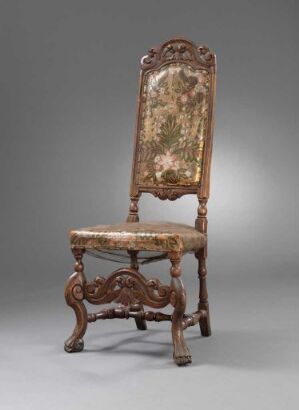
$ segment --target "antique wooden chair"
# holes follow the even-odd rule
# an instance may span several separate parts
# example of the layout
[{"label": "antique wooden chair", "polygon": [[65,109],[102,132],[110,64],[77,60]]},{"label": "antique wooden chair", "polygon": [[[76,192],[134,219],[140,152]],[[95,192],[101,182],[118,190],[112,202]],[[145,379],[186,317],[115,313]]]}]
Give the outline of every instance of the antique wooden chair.
[{"label": "antique wooden chair", "polygon": [[[140,87],[138,103],[134,156],[131,185],[131,200],[127,222],[115,225],[103,225],[73,230],[70,234],[71,249],[76,260],[75,271],[68,280],[65,290],[66,302],[76,313],[76,325],[72,335],[65,341],[65,351],[70,352],[82,351],[84,344],[83,339],[88,323],[99,319],[134,318],[138,329],[147,330],[146,321],[171,321],[172,338],[174,347],[173,359],[179,366],[191,363],[191,355],[184,338],[183,330],[199,323],[202,336],[211,336],[206,276],[207,240],[207,202],[209,195],[209,187],[215,91],[216,64],[215,57],[205,45],[197,47],[194,43],[181,38],[173,38],[157,48],[153,48],[141,59]],[[199,202],[198,213],[194,227],[179,223],[139,222],[138,201],[142,193],[150,193],[162,200],[174,200],[186,194],[196,194]],[[199,300],[197,310],[191,314],[185,314],[186,294],[181,277],[180,259],[186,252],[193,252],[198,261],[199,289]],[[111,260],[122,260],[127,257],[129,266],[114,271],[106,278],[98,276],[92,281],[87,280],[83,271],[82,257],[85,253]],[[139,264],[151,262],[167,258],[171,261],[170,285],[164,285],[157,279],[147,279],[139,272]],[[120,306],[88,314],[83,300],[97,305],[115,302]],[[174,307],[172,315],[156,311],[144,311],[144,304],[155,309],[166,307],[169,303]]]}]

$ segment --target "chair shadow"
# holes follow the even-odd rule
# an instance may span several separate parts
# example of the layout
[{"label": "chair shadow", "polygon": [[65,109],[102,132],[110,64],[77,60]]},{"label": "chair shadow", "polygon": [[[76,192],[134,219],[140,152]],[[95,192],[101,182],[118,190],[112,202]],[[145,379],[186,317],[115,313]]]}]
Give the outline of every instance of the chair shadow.
[{"label": "chair shadow", "polygon": [[[297,365],[294,361],[294,353],[296,350],[296,341],[290,339],[290,336],[271,329],[257,329],[239,330],[235,329],[227,330],[215,330],[211,337],[206,338],[201,336],[198,328],[188,329],[185,333],[185,338],[193,356],[192,366],[201,366],[206,365],[219,366],[231,368],[243,368],[247,370],[281,370],[285,369],[290,370]],[[93,349],[85,349],[86,353],[95,352],[122,355],[124,354],[144,356],[154,358],[165,358],[169,365],[165,366],[165,361],[162,360],[160,366],[157,361],[151,362],[150,366],[156,368],[167,368],[173,365],[172,360],[172,344],[170,330],[164,330],[150,329],[146,331],[129,330],[117,331],[106,331],[102,335],[105,339],[105,346]],[[117,342],[112,342],[110,339],[117,335],[121,336]],[[90,339],[96,338],[100,343],[101,336],[90,335]],[[164,341],[166,332],[169,336],[169,342]],[[160,337],[163,341],[156,341]]]},{"label": "chair shadow", "polygon": [[[171,333],[164,330],[149,329],[145,331],[139,331],[136,329],[130,330],[107,331],[101,335],[105,337],[105,346],[92,349],[88,348],[84,348],[84,352],[96,352],[100,353],[111,352],[111,354],[119,354],[117,355],[128,354],[155,357],[167,357],[172,351],[172,347],[171,336],[168,342],[158,342],[151,339],[152,336],[163,333]],[[100,342],[101,336],[90,335],[89,340],[96,340]],[[119,335],[119,341],[110,343],[109,338],[116,336]],[[145,350],[145,346],[161,346],[156,349]],[[135,345],[131,347],[131,349],[129,345]],[[108,341],[109,345],[106,345]]]}]

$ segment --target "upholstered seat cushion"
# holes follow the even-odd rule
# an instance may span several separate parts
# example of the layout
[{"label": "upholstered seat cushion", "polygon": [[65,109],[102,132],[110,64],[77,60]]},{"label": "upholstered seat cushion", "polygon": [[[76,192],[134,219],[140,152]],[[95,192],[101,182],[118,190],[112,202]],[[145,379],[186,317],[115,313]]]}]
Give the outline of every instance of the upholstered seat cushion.
[{"label": "upholstered seat cushion", "polygon": [[206,239],[205,235],[199,232],[194,228],[188,225],[178,223],[164,222],[132,222],[112,225],[102,225],[74,230],[70,230],[70,241],[72,246],[76,246],[88,249],[110,249],[133,250],[140,250],[168,252],[188,252],[197,250],[203,247],[206,243]]}]

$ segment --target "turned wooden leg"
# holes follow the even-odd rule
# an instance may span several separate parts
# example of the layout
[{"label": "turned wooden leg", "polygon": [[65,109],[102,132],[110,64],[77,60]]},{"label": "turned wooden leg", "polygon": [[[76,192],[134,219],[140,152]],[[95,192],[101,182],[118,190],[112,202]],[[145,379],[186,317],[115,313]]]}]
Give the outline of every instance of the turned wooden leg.
[{"label": "turned wooden leg", "polygon": [[[142,330],[147,330],[147,324],[145,320],[140,318],[141,317],[137,317],[136,319],[135,317],[135,321],[137,328],[137,329]],[[144,310],[143,306],[142,306],[139,311],[145,312],[144,311]]]},{"label": "turned wooden leg", "polygon": [[[131,268],[136,270],[137,272],[139,268],[137,256],[138,255],[138,251],[128,251],[131,261]],[[140,317],[136,317],[138,318],[135,318],[135,322],[138,330],[147,330],[147,324],[145,320]],[[138,305],[140,306],[133,306],[132,309],[134,311],[140,311],[144,312],[143,305]]]},{"label": "turned wooden leg", "polygon": [[207,278],[206,259],[206,248],[203,248],[199,251],[195,255],[198,260],[198,273],[200,285],[199,293],[199,297],[198,310],[204,311],[205,313],[201,319],[199,325],[200,323],[201,334],[206,337],[211,336],[211,332],[210,317],[209,308],[208,295],[206,279]]},{"label": "turned wooden leg", "polygon": [[64,348],[66,352],[78,352],[83,350],[84,344],[83,337],[86,331],[87,325],[87,313],[84,303],[83,305],[84,293],[84,288],[86,280],[83,272],[83,268],[82,258],[84,253],[84,249],[74,248],[73,247],[72,251],[76,260],[75,267],[75,271],[70,277],[67,282],[65,290],[65,299],[67,304],[74,310],[76,317],[76,325],[72,334],[65,342]]},{"label": "turned wooden leg", "polygon": [[177,365],[185,365],[192,362],[192,357],[190,352],[186,344],[183,333],[183,316],[185,312],[186,302],[186,294],[181,278],[180,279],[181,271],[180,264],[181,256],[177,254],[172,254],[169,256],[172,266],[170,272],[172,277],[171,282],[171,290],[170,303],[174,306],[174,310],[172,316],[172,337],[174,348],[173,356],[174,360]]}]

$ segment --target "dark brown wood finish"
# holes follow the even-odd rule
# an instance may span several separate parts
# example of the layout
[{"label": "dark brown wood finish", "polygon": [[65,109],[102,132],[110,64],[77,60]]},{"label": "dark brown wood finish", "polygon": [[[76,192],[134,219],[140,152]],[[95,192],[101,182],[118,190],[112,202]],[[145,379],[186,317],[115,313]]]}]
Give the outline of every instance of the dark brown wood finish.
[{"label": "dark brown wood finish", "polygon": [[[207,237],[207,203],[209,196],[214,114],[215,86],[216,78],[216,58],[206,46],[197,46],[192,42],[182,38],[175,38],[166,42],[159,47],[150,49],[147,55],[141,59],[141,66],[134,152],[130,194],[131,200],[127,222],[139,223],[138,204],[140,197],[143,193],[149,193],[162,200],[175,200],[186,194],[196,194],[199,202],[195,228]],[[169,252],[168,257],[171,263],[170,272],[171,279],[169,285],[162,284],[157,278],[147,280],[139,271],[138,258],[138,250],[128,250],[130,257],[130,267],[118,269],[106,277],[98,276],[90,282],[85,278],[82,260],[85,248],[72,246],[72,251],[76,260],[74,273],[70,276],[65,289],[65,298],[68,305],[74,310],[76,317],[76,325],[72,334],[65,343],[65,351],[70,352],[80,352],[84,346],[83,337],[87,328],[87,324],[102,319],[127,318],[134,318],[138,330],[147,330],[147,321],[171,321],[172,339],[174,348],[173,355],[175,363],[179,365],[185,365],[192,362],[191,354],[186,344],[183,331],[190,326],[199,324],[202,336],[211,336],[211,331],[206,277],[207,275],[206,263],[207,255],[207,245],[194,252],[198,262],[199,294],[198,310],[191,314],[185,314],[186,302],[186,292],[183,285],[180,265],[183,254],[179,252]],[[197,69],[203,69],[209,73],[209,103],[206,133],[204,141],[203,160],[200,180],[198,184],[179,186],[169,184],[161,185],[143,185],[138,180],[141,121],[142,114],[144,107],[143,92],[144,82],[147,74],[174,62],[183,63]],[[106,304],[112,302],[120,303],[120,307],[107,309],[94,313],[88,314],[84,304],[84,300],[94,305]],[[144,306],[149,306],[155,309],[163,308],[170,303],[174,309],[171,315],[155,311],[144,311]]]},{"label": "dark brown wood finish", "polygon": [[[128,251],[128,252],[130,256],[130,264],[131,268],[136,270],[139,271],[138,256],[138,252],[136,251],[130,251],[132,250]],[[135,322],[138,329],[141,330],[147,330],[147,326],[146,321],[143,317],[142,314],[141,315],[137,315],[135,318]],[[143,305],[138,305],[137,303],[138,311],[142,313],[144,313],[144,310]]]},{"label": "dark brown wood finish", "polygon": [[66,340],[65,345],[65,350],[68,352],[78,352],[83,350],[84,344],[83,337],[86,331],[87,325],[87,311],[85,306],[83,302],[84,296],[84,292],[86,280],[83,270],[84,270],[84,266],[82,262],[82,258],[85,250],[74,248],[72,250],[76,261],[75,266],[75,271],[70,277],[66,285],[65,291],[65,295],[66,303],[74,310],[76,317],[76,325],[74,330],[71,336]]},{"label": "dark brown wood finish", "polygon": [[186,294],[181,278],[181,269],[180,265],[181,259],[181,254],[169,254],[169,258],[172,265],[170,270],[171,278],[171,289],[170,302],[174,308],[172,316],[172,337],[174,348],[173,356],[176,364],[181,365],[190,364],[192,360],[190,352],[186,344],[184,337],[183,331],[184,323],[183,323],[185,311],[186,303]]}]

